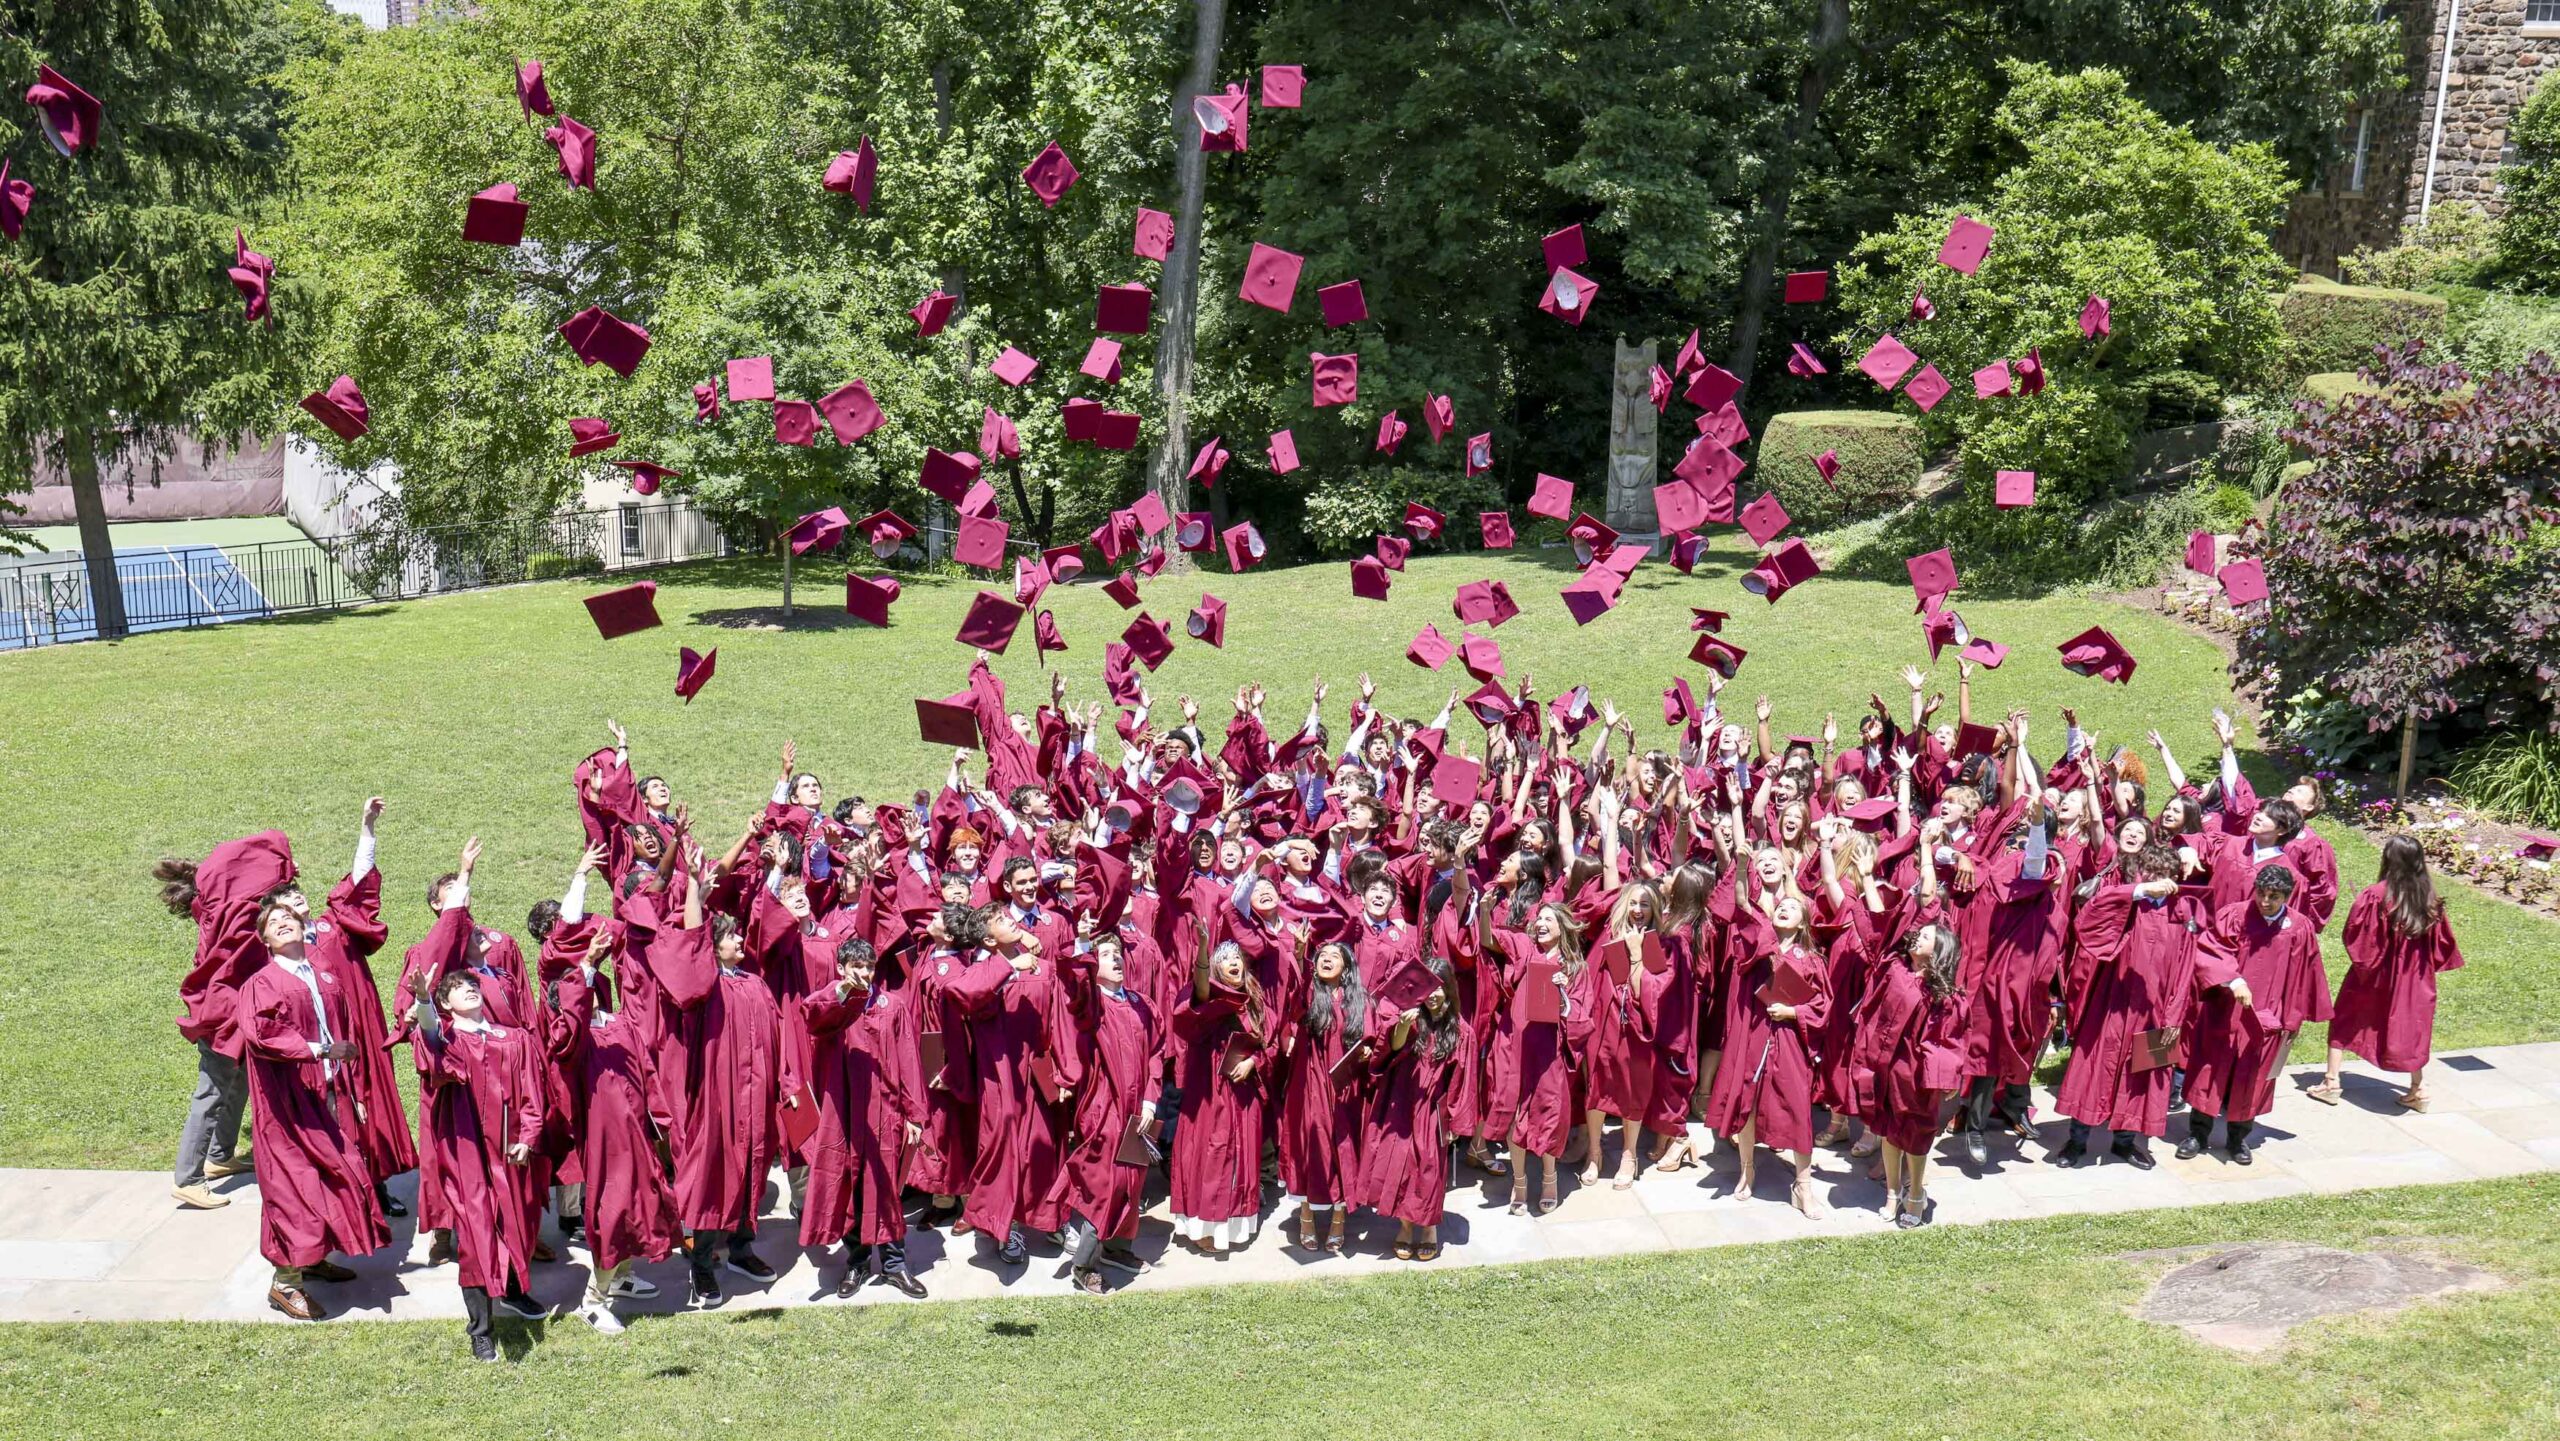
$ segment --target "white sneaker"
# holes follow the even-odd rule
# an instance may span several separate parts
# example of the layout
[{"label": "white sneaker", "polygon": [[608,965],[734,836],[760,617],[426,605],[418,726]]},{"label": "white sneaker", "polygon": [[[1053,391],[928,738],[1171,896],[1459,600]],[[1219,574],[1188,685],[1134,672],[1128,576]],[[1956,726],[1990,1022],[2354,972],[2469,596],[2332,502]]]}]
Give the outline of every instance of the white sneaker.
[{"label": "white sneaker", "polygon": [[653,1282],[635,1274],[626,1276],[614,1284],[609,1294],[615,1298],[648,1299],[656,1297],[661,1289]]},{"label": "white sneaker", "polygon": [[620,1335],[626,1328],[614,1311],[608,1306],[600,1304],[590,1304],[581,1313],[584,1319],[601,1334]]}]

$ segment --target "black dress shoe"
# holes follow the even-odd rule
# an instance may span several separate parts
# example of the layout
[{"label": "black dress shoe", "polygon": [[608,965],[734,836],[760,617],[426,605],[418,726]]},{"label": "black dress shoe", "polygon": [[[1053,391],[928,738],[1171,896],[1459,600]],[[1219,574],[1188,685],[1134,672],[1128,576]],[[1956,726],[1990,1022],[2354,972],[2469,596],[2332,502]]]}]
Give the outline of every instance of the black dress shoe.
[{"label": "black dress shoe", "polygon": [[2244,1143],[2230,1147],[2229,1158],[2234,1165],[2248,1166],[2254,1164],[2253,1152],[2249,1146]]},{"label": "black dress shoe", "polygon": [[306,1280],[317,1280],[341,1284],[355,1280],[357,1273],[350,1268],[338,1263],[324,1259],[305,1268]]},{"label": "black dress shoe", "polygon": [[853,1297],[867,1278],[861,1271],[849,1271],[836,1289],[835,1296],[840,1299]]},{"label": "black dress shoe", "polygon": [[1988,1155],[1985,1137],[1981,1131],[1968,1128],[1963,1133],[1963,1148],[1968,1161],[1976,1167],[1987,1163]]},{"label": "black dress shoe", "polygon": [[2182,1161],[2194,1159],[2202,1153],[2205,1148],[2204,1140],[2192,1134],[2182,1140],[2175,1151],[2175,1158]]},{"label": "black dress shoe", "polygon": [[2126,1161],[2139,1170],[2148,1171],[2154,1169],[2157,1164],[2156,1159],[2147,1144],[2138,1144],[2127,1148],[2120,1153]]},{"label": "black dress shoe", "polygon": [[407,1217],[410,1213],[408,1208],[396,1197],[386,1190],[378,1193],[378,1201],[382,1212],[386,1219],[398,1219]]},{"label": "black dress shoe", "polygon": [[923,1299],[927,1294],[927,1289],[923,1283],[904,1270],[882,1272],[878,1280],[903,1294],[913,1299]]},{"label": "black dress shoe", "polygon": [[2084,1164],[2088,1158],[2085,1144],[2073,1140],[2048,1157],[2049,1163],[2066,1168]]},{"label": "black dress shoe", "polygon": [[488,1337],[474,1336],[471,1341],[473,1359],[478,1362],[495,1363],[500,1360],[500,1355],[493,1339]]}]

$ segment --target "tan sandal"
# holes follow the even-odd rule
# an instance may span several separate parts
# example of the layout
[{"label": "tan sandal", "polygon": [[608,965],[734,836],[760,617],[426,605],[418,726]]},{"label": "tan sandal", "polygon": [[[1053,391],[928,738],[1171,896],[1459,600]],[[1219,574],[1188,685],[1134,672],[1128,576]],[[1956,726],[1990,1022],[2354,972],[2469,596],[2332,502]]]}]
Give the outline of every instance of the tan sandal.
[{"label": "tan sandal", "polygon": [[2429,1110],[2429,1097],[2422,1091],[2411,1091],[2402,1094],[2398,1099],[2398,1104],[2404,1109],[2415,1112],[2424,1113]]},{"label": "tan sandal", "polygon": [[1301,1249],[1313,1251],[1319,1248],[1319,1233],[1313,1209],[1302,1205],[1297,1220],[1298,1243]]},{"label": "tan sandal", "polygon": [[1875,1156],[1880,1151],[1882,1143],[1879,1135],[1871,1130],[1861,1136],[1848,1152],[1851,1157],[1861,1159]]},{"label": "tan sandal", "polygon": [[2341,1103],[2342,1088],[2335,1084],[2325,1082],[2304,1088],[2304,1094],[2309,1098],[2324,1105],[2335,1106]]},{"label": "tan sandal", "polygon": [[1340,1253],[1345,1247],[1347,1207],[1338,1205],[1333,1211],[1329,1237],[1324,1246],[1325,1250],[1330,1253]]}]

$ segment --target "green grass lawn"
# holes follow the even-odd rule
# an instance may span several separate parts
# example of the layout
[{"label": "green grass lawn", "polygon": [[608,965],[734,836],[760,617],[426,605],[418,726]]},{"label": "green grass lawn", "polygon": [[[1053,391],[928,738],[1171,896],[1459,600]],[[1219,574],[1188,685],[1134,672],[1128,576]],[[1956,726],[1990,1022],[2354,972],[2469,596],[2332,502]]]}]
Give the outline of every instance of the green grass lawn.
[{"label": "green grass lawn", "polygon": [[[458,1322],[288,1326],[120,1324],[0,1328],[0,1432],[17,1436],[243,1435],[291,1424],[341,1436],[981,1436],[1498,1437],[1515,1435],[2300,1441],[2550,1437],[2560,1427],[2560,1183],[2531,1179],[1576,1262],[1134,1296],[729,1312],[640,1323],[618,1340],[566,1320],[539,1337],[501,1322],[514,1367],[472,1368]],[[2242,1358],[2129,1312],[2171,1260],[2127,1253],[2262,1237],[2353,1247],[2398,1244],[2492,1269],[2511,1284],[2386,1316],[2333,1318],[2298,1329],[2282,1351]]]},{"label": "green grass lawn", "polygon": [[[786,735],[830,789],[891,796],[939,781],[946,756],[916,739],[910,699],[959,689],[970,654],[950,639],[975,586],[955,580],[912,580],[885,633],[848,621],[835,586],[803,584],[809,611],[777,630],[778,569],[742,562],[661,573],[663,630],[603,643],[578,602],[595,584],[533,585],[360,611],[0,656],[0,774],[8,777],[7,824],[0,828],[0,1165],[147,1167],[165,1165],[192,1081],[191,1054],[170,1025],[193,931],[155,906],[146,871],[162,853],[197,856],[222,839],[273,826],[290,832],[306,875],[323,884],[344,870],[364,796],[389,797],[381,845],[395,952],[425,930],[424,888],[475,832],[487,842],[474,908],[488,922],[517,929],[531,903],[560,889],[581,843],[567,778],[612,715],[630,727],[636,768],[667,775],[712,837],[728,839],[764,801]],[[1525,613],[1498,631],[1512,675],[1535,674],[1545,695],[1579,679],[1637,713],[1645,737],[1662,737],[1658,694],[1672,674],[1702,674],[1685,660],[1691,602],[1734,610],[1727,634],[1753,654],[1726,699],[1738,715],[1765,689],[1782,731],[1813,731],[1827,706],[1849,727],[1872,689],[1900,705],[1898,668],[1926,658],[1907,587],[1824,577],[1772,607],[1739,590],[1729,550],[1691,579],[1649,564],[1613,614],[1576,629],[1557,598],[1562,562],[1528,555],[1415,559],[1386,604],[1353,599],[1342,565],[1209,578],[1231,605],[1225,651],[1184,643],[1153,681],[1161,707],[1187,689],[1215,732],[1239,682],[1264,682],[1275,728],[1296,722],[1312,675],[1331,679],[1337,732],[1366,666],[1393,710],[1432,713],[1461,671],[1427,674],[1401,659],[1406,640],[1426,620],[1454,633],[1450,593],[1479,576],[1505,579]],[[2103,738],[2128,739],[2157,724],[2199,765],[2208,759],[2207,711],[2230,696],[2216,648],[2159,617],[2091,597],[1966,604],[1968,623],[2015,650],[1978,688],[1984,714],[2032,705],[2040,750],[2059,740],[2054,707],[2068,701]],[[2446,983],[2438,1035],[2446,1048],[2560,1035],[2560,929],[2513,906],[2460,892],[2453,916],[2472,966]],[[1089,585],[1053,594],[1075,696],[1098,698],[1101,649],[1129,618]],[[2141,660],[2131,685],[2111,687],[2061,670],[2054,647],[2095,620],[2108,624]],[[718,675],[689,707],[672,696],[678,645],[720,648]],[[1026,633],[997,665],[1021,706],[1046,688]],[[1200,587],[1170,576],[1148,584],[1147,607],[1178,625]],[[2374,847],[2333,825],[2347,887],[2372,880]],[[1953,657],[1934,676],[1953,695]]]}]

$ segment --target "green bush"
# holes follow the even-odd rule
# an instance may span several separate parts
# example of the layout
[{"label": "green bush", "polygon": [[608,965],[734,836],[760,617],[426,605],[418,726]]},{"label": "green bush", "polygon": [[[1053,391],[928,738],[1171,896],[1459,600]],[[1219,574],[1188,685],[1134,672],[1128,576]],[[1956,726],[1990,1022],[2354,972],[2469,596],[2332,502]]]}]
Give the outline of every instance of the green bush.
[{"label": "green bush", "polygon": [[2515,161],[2501,168],[2498,178],[2507,203],[2497,227],[2495,268],[2499,276],[2517,287],[2539,291],[2560,290],[2560,86],[2547,77],[2517,114],[2506,136],[2515,151]]},{"label": "green bush", "polygon": [[2251,491],[2244,486],[2216,480],[2200,487],[2200,528],[2220,533],[2235,533],[2255,515],[2255,505]]},{"label": "green bush", "polygon": [[2439,287],[2473,283],[2495,257],[2497,247],[2496,226],[2479,208],[2466,202],[2450,201],[2434,206],[2425,220],[2405,227],[2396,245],[2380,251],[2362,247],[2340,261],[2341,276],[2350,284],[2412,290],[2433,290]]},{"label": "green bush", "polygon": [[[1800,528],[1813,532],[1887,511],[1911,501],[1923,470],[1923,437],[1919,426],[1907,416],[1885,411],[1805,411],[1779,414],[1768,419],[1759,438],[1754,469],[1738,484],[1747,492],[1755,475],[1759,485],[1774,493]],[[1826,450],[1836,452],[1840,469],[1830,482],[1825,481],[1813,461]]]},{"label": "green bush", "polygon": [[2287,383],[2313,373],[2357,370],[2372,363],[2376,345],[2397,345],[2413,338],[2435,345],[2444,337],[2447,303],[2443,297],[2411,291],[2344,285],[2318,277],[2304,277],[2285,294],[2280,307],[2286,345],[2276,378]]},{"label": "green bush", "polygon": [[[1972,555],[1990,545],[2054,547],[2053,553],[2013,559],[2021,574],[2085,573],[2077,546],[2082,512],[2124,473],[2133,431],[2156,411],[2184,418],[2217,414],[2222,396],[2263,376],[2282,354],[2276,299],[2293,274],[2268,243],[2291,188],[2277,159],[2261,145],[2218,146],[2164,120],[2133,97],[2119,73],[2093,69],[2066,76],[2012,61],[1998,139],[2023,156],[1980,199],[1904,215],[1890,231],[1864,239],[1838,273],[1844,323],[1837,342],[1852,358],[1889,330],[1947,377],[1958,392],[1919,421],[1930,443],[1960,445],[1964,486],[1957,503],[1921,522],[1967,538]],[[1977,366],[2021,357],[2038,349],[2051,382],[2041,394],[1974,401],[1967,377]],[[1992,224],[1997,234],[1985,261],[1970,278],[1937,262],[1939,243],[1960,211]],[[2036,505],[2001,513],[1991,502],[1994,469],[2034,469],[2040,478]],[[2092,293],[2112,302],[2113,333],[2094,342],[2081,337],[2076,318]],[[1935,302],[1935,319],[1912,322],[1906,308],[1920,286]]]},{"label": "green bush", "polygon": [[2351,394],[2376,393],[2380,388],[2351,372],[2327,372],[2305,375],[2295,387],[2303,397],[2333,406]]},{"label": "green bush", "polygon": [[2538,351],[2560,355],[2560,301],[2510,293],[2476,292],[2455,299],[2449,312],[2447,348],[2455,360],[2471,373],[2513,368]]},{"label": "green bush", "polygon": [[2560,738],[2543,729],[2499,731],[2462,750],[2455,758],[2447,774],[2457,794],[2469,804],[2527,824],[2560,828]]},{"label": "green bush", "polygon": [[[1447,543],[1453,548],[1474,549],[1482,542],[1477,512],[1504,508],[1503,492],[1490,476],[1466,477],[1462,472],[1399,466],[1385,470],[1363,469],[1318,482],[1309,493],[1302,513],[1305,544],[1318,555],[1337,558],[1372,552],[1376,535],[1398,533],[1407,500],[1418,501],[1448,515]],[[1515,528],[1520,528],[1525,514],[1514,511]],[[1586,508],[1599,509],[1595,500]]]},{"label": "green bush", "polygon": [[546,551],[530,553],[525,560],[524,578],[534,581],[600,573],[603,569],[601,559],[592,555],[568,555]]}]

